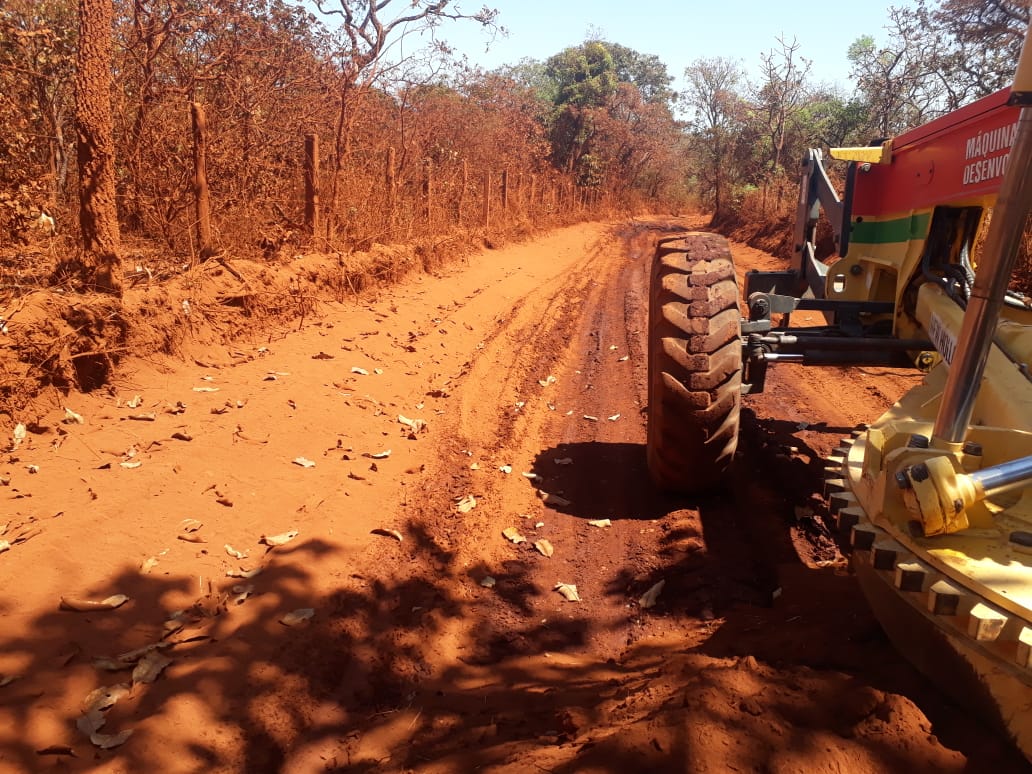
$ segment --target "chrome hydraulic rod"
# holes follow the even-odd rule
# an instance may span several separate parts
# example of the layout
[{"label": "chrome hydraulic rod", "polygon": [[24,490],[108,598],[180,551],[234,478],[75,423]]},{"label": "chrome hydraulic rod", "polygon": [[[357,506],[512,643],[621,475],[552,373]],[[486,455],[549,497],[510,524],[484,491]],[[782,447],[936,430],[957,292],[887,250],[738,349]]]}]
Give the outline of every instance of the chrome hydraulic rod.
[{"label": "chrome hydraulic rod", "polygon": [[[989,231],[959,335],[956,355],[951,365],[933,429],[933,438],[948,444],[962,443],[966,435],[1024,227],[1032,201],[1032,107],[1023,107]],[[1017,89],[1028,80],[1028,70],[1032,70],[1032,57],[1028,56],[1030,35],[1026,34],[1023,52],[1016,76],[1012,102],[1025,103]]]},{"label": "chrome hydraulic rod", "polygon": [[987,497],[1013,489],[1023,487],[1032,481],[1032,456],[1028,456],[969,473],[972,481],[979,485]]}]

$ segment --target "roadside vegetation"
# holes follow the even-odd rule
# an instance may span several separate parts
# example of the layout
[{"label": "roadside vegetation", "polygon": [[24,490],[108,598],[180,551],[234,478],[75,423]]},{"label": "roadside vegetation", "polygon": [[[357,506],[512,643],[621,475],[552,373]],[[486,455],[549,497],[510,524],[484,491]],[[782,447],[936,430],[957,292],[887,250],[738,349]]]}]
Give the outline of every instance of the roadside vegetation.
[{"label": "roadside vegetation", "polygon": [[[492,246],[541,228],[625,212],[713,212],[713,226],[783,255],[796,185],[794,169],[806,148],[868,143],[935,117],[1008,84],[1030,14],[1023,0],[926,0],[891,10],[879,37],[861,35],[849,49],[854,89],[845,91],[820,82],[801,42],[787,35],[774,40],[750,78],[741,60],[699,58],[682,74],[671,74],[658,54],[635,51],[612,40],[590,39],[549,56],[485,72],[439,43],[405,56],[449,23],[479,24],[487,36],[500,33],[504,18],[492,9],[464,12],[452,1],[321,0],[308,7],[280,0],[8,0],[0,10],[0,257],[0,404],[17,405],[41,383],[65,387],[100,384],[139,326],[126,297],[177,310],[182,318],[149,322],[146,346],[173,352],[189,313],[189,294],[154,289],[165,282],[195,287],[205,278],[220,278],[219,307],[208,315],[303,315],[321,298],[337,299],[482,245]],[[60,328],[18,326],[21,319],[63,318]],[[88,314],[71,309],[80,293],[99,295]],[[290,264],[313,254],[303,273]]]}]

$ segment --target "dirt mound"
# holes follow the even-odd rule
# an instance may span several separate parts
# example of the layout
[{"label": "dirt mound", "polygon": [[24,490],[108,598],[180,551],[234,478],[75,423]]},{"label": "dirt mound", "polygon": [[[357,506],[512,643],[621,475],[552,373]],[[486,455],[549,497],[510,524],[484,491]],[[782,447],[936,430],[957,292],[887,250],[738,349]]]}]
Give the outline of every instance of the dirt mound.
[{"label": "dirt mound", "polygon": [[127,290],[121,303],[109,296],[40,289],[0,302],[0,322],[6,335],[0,336],[0,412],[19,419],[41,393],[53,390],[58,398],[72,390],[89,392],[107,384],[116,365],[127,355],[194,357],[213,344],[270,335],[270,328],[296,320],[301,324],[325,302],[339,302],[374,288],[391,284],[415,270],[432,271],[464,250],[460,242],[440,242],[430,245],[389,246],[373,245],[369,251],[349,254],[307,254],[270,264],[241,259],[214,259],[193,268],[183,267],[162,282],[141,266],[127,276],[134,285]]}]

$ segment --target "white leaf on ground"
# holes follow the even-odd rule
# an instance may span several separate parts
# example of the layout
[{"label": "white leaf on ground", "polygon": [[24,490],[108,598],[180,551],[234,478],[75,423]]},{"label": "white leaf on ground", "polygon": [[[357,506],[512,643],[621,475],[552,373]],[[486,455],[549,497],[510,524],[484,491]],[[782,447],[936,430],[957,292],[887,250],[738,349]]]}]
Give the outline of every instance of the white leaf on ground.
[{"label": "white leaf on ground", "polygon": [[614,422],[618,420],[621,416],[618,412],[618,414],[612,415],[608,417],[608,421]]},{"label": "white leaf on ground", "polygon": [[459,512],[463,513],[467,513],[473,510],[477,504],[475,497],[471,494],[468,494],[457,499],[456,507]]},{"label": "white leaf on ground", "polygon": [[201,386],[192,388],[194,392],[205,393],[211,393],[218,392],[220,388],[216,387],[208,386]]},{"label": "white leaf on ground", "polygon": [[359,367],[351,367],[351,373],[362,375],[369,375],[369,371],[363,368]]},{"label": "white leaf on ground", "polygon": [[532,544],[537,551],[547,558],[552,556],[554,552],[554,549],[551,543],[545,539],[539,539]]},{"label": "white leaf on ground", "polygon": [[234,593],[233,602],[236,606],[242,604],[254,591],[254,584],[237,584],[232,587],[232,592]]},{"label": "white leaf on ground", "polygon": [[598,417],[591,415],[583,415],[583,419],[590,421],[597,421]]},{"label": "white leaf on ground", "polygon": [[543,500],[546,505],[561,507],[569,506],[572,502],[556,494],[548,493],[538,489],[538,496]]},{"label": "white leaf on ground", "polygon": [[554,384],[557,380],[555,376],[550,375],[545,379],[539,380],[539,384],[544,387]]},{"label": "white leaf on ground", "polygon": [[116,594],[99,601],[61,597],[60,604],[61,609],[82,612],[90,612],[112,610],[119,607],[130,599],[124,594]]},{"label": "white leaf on ground", "polygon": [[624,362],[629,360],[629,355],[627,355],[620,357],[617,362]]},{"label": "white leaf on ground", "polygon": [[393,538],[400,542],[404,541],[402,533],[396,530],[384,528],[377,528],[370,531],[373,534],[380,535]]},{"label": "white leaf on ground", "polygon": [[300,456],[291,461],[295,464],[305,468],[314,468],[316,463],[302,456]]},{"label": "white leaf on ground", "polygon": [[310,619],[314,616],[314,609],[310,608],[301,608],[287,613],[279,619],[280,623],[287,626],[295,626],[304,622]]},{"label": "white leaf on ground", "polygon": [[141,574],[147,574],[157,565],[159,560],[156,556],[152,556],[147,559],[141,564],[140,569]]},{"label": "white leaf on ground", "polygon": [[287,532],[272,536],[262,535],[259,542],[263,543],[271,547],[282,546],[296,538],[300,532],[296,530],[292,530]]},{"label": "white leaf on ground", "polygon": [[91,743],[101,749],[110,749],[122,745],[134,733],[133,729],[126,729],[116,734],[108,735],[95,732],[89,735]]},{"label": "white leaf on ground", "polygon": [[224,547],[225,552],[232,557],[238,559],[242,559],[247,558],[247,552],[242,552],[235,549],[231,546],[229,544],[225,544]]},{"label": "white leaf on ground", "polygon": [[472,470],[478,470],[479,468],[479,464],[475,462],[470,464],[469,469]]},{"label": "white leaf on ground", "polygon": [[153,650],[141,658],[134,668],[132,674],[132,680],[133,684],[148,683],[153,683],[167,666],[173,661],[157,650]]},{"label": "white leaf on ground", "polygon": [[383,373],[383,369],[381,368],[374,368],[374,373],[377,375],[382,375]]},{"label": "white leaf on ground", "polygon": [[656,605],[658,597],[665,585],[665,579],[661,579],[645,592],[639,600],[639,604],[642,608],[647,609]]},{"label": "white leaf on ground", "polygon": [[610,345],[609,349],[611,350],[609,351],[614,351],[618,349],[617,345]]},{"label": "white leaf on ground", "polygon": [[379,452],[371,454],[365,454],[364,456],[374,459],[384,459],[389,458],[392,452],[390,449],[386,449],[386,450]]},{"label": "white leaf on ground", "polygon": [[146,421],[151,422],[156,421],[156,414],[152,412],[145,412],[147,413],[133,414],[128,416],[128,419],[135,421]]},{"label": "white leaf on ground", "polygon": [[183,532],[195,532],[203,526],[203,523],[195,519],[187,518],[182,521],[180,527]]},{"label": "white leaf on ground", "polygon": [[226,576],[230,577],[248,579],[255,577],[262,572],[263,568],[261,565],[250,570],[238,569],[231,569],[226,571]]},{"label": "white leaf on ground", "polygon": [[509,465],[503,465],[499,467],[499,471],[505,474],[510,474],[512,471],[512,467]]},{"label": "white leaf on ground", "polygon": [[0,553],[10,550],[11,546],[10,542],[5,540],[0,540]]},{"label": "white leaf on ground", "polygon": [[83,416],[75,412],[69,408],[65,407],[65,416],[63,421],[66,423],[84,424],[84,420]]},{"label": "white leaf on ground", "polygon": [[518,544],[526,542],[526,538],[514,527],[507,527],[502,532],[503,536],[514,544]]},{"label": "white leaf on ground", "polygon": [[612,523],[610,519],[607,518],[603,519],[592,520],[588,521],[588,525],[600,528],[611,527]]},{"label": "white leaf on ground", "polygon": [[139,395],[135,395],[131,400],[127,401],[126,406],[133,409],[138,408],[143,402],[143,398]]},{"label": "white leaf on ground", "polygon": [[537,480],[541,478],[538,474],[531,472],[523,472],[521,475],[531,480]]},{"label": "white leaf on ground", "polygon": [[496,584],[496,579],[491,576],[486,576],[481,580],[479,585],[486,588],[493,588]]},{"label": "white leaf on ground", "polygon": [[127,469],[134,469],[138,468],[142,466],[142,461],[124,461],[119,463],[120,467]]},{"label": "white leaf on ground", "polygon": [[573,464],[573,459],[569,457],[562,458],[557,458],[553,461],[558,465],[565,466]]},{"label": "white leaf on ground", "polygon": [[557,591],[568,601],[575,602],[580,602],[581,600],[576,585],[559,582],[553,589]]},{"label": "white leaf on ground", "polygon": [[14,429],[12,439],[12,449],[17,449],[20,444],[25,440],[27,432],[26,427],[24,423],[18,423]]}]

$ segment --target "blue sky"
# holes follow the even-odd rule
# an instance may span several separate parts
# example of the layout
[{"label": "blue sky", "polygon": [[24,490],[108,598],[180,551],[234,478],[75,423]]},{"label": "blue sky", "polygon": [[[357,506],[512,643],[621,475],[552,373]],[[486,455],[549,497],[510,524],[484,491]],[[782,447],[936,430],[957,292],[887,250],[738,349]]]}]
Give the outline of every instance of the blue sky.
[{"label": "blue sky", "polygon": [[797,0],[711,0],[704,2],[693,0],[491,0],[461,0],[454,5],[469,13],[485,4],[500,11],[500,23],[511,31],[508,37],[491,41],[480,28],[469,22],[449,22],[438,31],[439,36],[484,69],[515,63],[524,57],[542,59],[585,40],[589,32],[644,53],[659,55],[679,88],[684,68],[697,58],[723,56],[740,60],[747,73],[756,74],[761,52],[777,46],[776,37],[797,38],[801,45],[800,53],[812,61],[811,78],[816,82],[837,83],[851,93],[846,52],[850,44],[864,33],[883,40],[886,11],[890,5],[906,5],[906,0],[853,0],[847,3],[804,3]]}]

